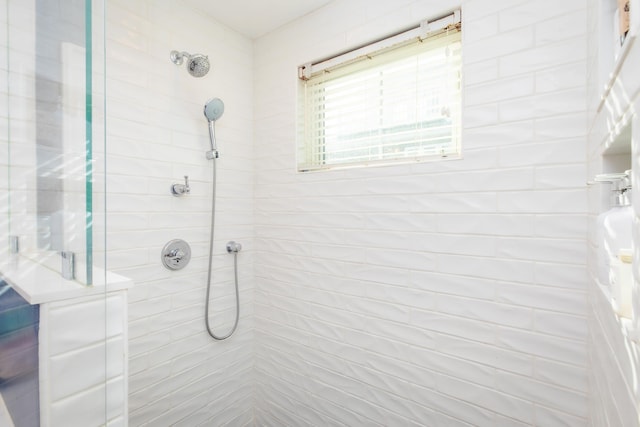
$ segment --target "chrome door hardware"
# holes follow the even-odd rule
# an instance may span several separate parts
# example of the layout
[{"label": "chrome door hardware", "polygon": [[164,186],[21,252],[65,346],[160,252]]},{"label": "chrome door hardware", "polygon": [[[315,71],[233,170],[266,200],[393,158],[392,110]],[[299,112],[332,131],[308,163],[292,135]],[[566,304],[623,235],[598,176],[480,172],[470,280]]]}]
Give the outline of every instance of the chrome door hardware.
[{"label": "chrome door hardware", "polygon": [[178,270],[184,268],[189,263],[191,255],[191,251],[190,247],[186,241],[179,239],[174,239],[167,243],[164,247],[161,253],[161,259],[165,267],[171,270]]}]

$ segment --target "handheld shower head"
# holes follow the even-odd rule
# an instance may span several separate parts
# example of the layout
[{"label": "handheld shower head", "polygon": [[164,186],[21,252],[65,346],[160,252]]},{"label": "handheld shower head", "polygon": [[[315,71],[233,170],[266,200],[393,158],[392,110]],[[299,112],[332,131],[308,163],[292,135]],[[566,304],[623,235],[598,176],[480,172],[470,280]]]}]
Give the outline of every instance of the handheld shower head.
[{"label": "handheld shower head", "polygon": [[218,98],[212,98],[207,101],[204,107],[204,115],[208,122],[211,150],[206,153],[207,159],[214,159],[218,157],[218,153],[217,148],[215,134],[215,121],[219,119],[224,113],[224,104],[222,100]]},{"label": "handheld shower head", "polygon": [[218,120],[222,116],[224,112],[224,104],[222,100],[218,98],[212,98],[207,101],[204,107],[204,114],[209,122]]},{"label": "handheld shower head", "polygon": [[210,69],[210,64],[207,56],[200,54],[194,54],[192,55],[187,52],[179,52],[175,50],[171,52],[170,57],[173,63],[177,65],[181,65],[187,57],[187,69],[190,74],[195,77],[202,77],[207,74]]}]

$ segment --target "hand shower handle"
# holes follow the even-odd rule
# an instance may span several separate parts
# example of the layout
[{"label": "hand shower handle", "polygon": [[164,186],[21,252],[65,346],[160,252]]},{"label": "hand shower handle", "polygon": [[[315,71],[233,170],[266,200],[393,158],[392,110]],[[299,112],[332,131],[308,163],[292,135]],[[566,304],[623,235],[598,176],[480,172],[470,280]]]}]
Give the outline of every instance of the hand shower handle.
[{"label": "hand shower handle", "polygon": [[206,153],[206,157],[210,160],[219,157],[216,141],[215,134],[215,125],[213,120],[209,120],[208,124],[211,150]]},{"label": "hand shower handle", "polygon": [[185,184],[173,184],[171,187],[171,193],[175,196],[181,196],[185,194],[189,194],[190,192],[189,179],[188,175],[184,175],[185,180]]}]

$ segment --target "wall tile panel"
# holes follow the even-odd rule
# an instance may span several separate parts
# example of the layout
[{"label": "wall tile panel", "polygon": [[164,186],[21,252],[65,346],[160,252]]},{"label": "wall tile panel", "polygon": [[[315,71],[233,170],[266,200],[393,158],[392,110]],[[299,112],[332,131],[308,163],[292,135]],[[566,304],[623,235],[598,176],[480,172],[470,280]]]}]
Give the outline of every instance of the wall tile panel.
[{"label": "wall tile panel", "polygon": [[[327,56],[376,37],[376,26],[383,21],[386,32],[408,27],[417,12],[416,21],[447,12],[438,2],[407,1],[396,5],[372,3],[351,20],[342,13],[360,8],[362,2],[350,0],[327,6],[254,41],[255,131],[267,143],[254,145],[256,229],[256,422],[262,425],[361,425],[394,424],[502,426],[547,425],[578,425],[585,420],[586,337],[583,322],[587,313],[585,240],[587,199],[584,187],[586,116],[586,43],[581,25],[558,32],[574,16],[585,18],[585,5],[574,0],[555,8],[522,1],[504,3],[481,0],[455,2],[463,7],[465,54],[463,68],[463,160],[353,169],[301,174],[295,172],[296,67],[312,59]],[[545,392],[565,401],[559,408],[545,399]]]}]

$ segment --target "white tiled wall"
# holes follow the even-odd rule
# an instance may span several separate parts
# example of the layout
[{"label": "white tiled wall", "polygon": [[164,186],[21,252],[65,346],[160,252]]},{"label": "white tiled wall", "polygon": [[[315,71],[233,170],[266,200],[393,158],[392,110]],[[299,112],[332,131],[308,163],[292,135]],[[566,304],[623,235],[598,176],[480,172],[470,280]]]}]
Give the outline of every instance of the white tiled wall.
[{"label": "white tiled wall", "polygon": [[[252,302],[253,205],[251,152],[252,144],[252,42],[217,23],[214,19],[180,2],[113,0],[106,4],[107,168],[106,226],[107,268],[135,280],[129,295],[129,425],[194,425],[229,422],[233,425],[242,425],[252,420],[253,341]],[[243,244],[244,250],[239,254],[240,322],[236,335],[223,342],[216,342],[207,335],[204,324],[204,309],[211,197],[212,163],[204,158],[209,146],[207,122],[203,115],[203,105],[211,97],[220,97],[225,103],[225,113],[216,125],[219,149],[215,251],[211,308],[213,329],[221,335],[231,326],[234,314],[233,259],[225,250],[226,242],[233,239]],[[178,237],[192,245],[191,263],[181,271],[169,271],[161,265],[160,251],[167,242]],[[174,65],[168,56],[172,50],[209,55],[211,70],[207,76],[198,79],[189,75],[185,68]],[[170,185],[184,182],[184,174],[190,177],[191,194],[178,198],[170,194]],[[95,197],[95,213],[105,209],[102,194]],[[98,153],[97,175],[101,175],[105,156]],[[96,235],[100,237],[103,218],[98,217]],[[94,191],[102,191],[101,183],[95,183]],[[97,248],[105,243],[98,237]]]},{"label": "white tiled wall", "polygon": [[[623,319],[615,315],[607,289],[597,285],[597,215],[609,208],[607,186],[592,186],[589,190],[589,239],[590,293],[591,309],[589,319],[589,378],[591,398],[590,412],[591,426],[639,426],[640,415],[638,408],[640,371],[638,322],[640,322],[640,263],[638,247],[640,243],[640,194],[637,186],[640,181],[640,120],[637,114],[640,107],[640,79],[637,72],[640,66],[640,52],[636,43],[620,67],[610,95],[606,99],[602,108],[598,111],[605,81],[614,73],[611,47],[612,33],[607,30],[617,3],[609,0],[590,0],[589,5],[588,25],[589,41],[589,72],[588,76],[589,140],[588,150],[589,178],[601,172],[622,172],[629,167],[633,167],[633,183],[632,198],[635,214],[632,234],[634,247],[633,272],[635,280],[633,302],[634,320]],[[632,128],[632,141],[621,139],[623,149],[617,149],[615,155],[605,148],[615,139],[620,129],[628,124]],[[638,10],[637,3],[633,3],[632,10]]]},{"label": "white tiled wall", "polygon": [[585,150],[586,124],[586,5],[582,0],[501,2],[490,0],[462,0],[464,51],[463,160],[299,174],[295,172],[297,66],[344,50],[444,13],[460,2],[342,0],[331,4],[254,42],[254,146],[256,229],[255,288],[256,366],[256,424],[261,425],[363,425],[584,426],[587,422],[587,309]]},{"label": "white tiled wall", "polygon": [[127,407],[126,390],[127,369],[126,364],[127,330],[126,325],[127,291],[120,291],[101,295],[40,304],[39,351],[40,403],[40,424],[44,427],[67,425],[103,425],[126,426]]}]

